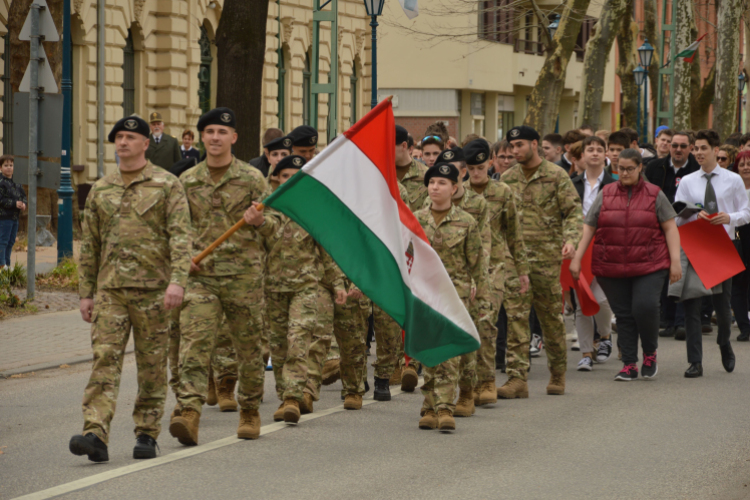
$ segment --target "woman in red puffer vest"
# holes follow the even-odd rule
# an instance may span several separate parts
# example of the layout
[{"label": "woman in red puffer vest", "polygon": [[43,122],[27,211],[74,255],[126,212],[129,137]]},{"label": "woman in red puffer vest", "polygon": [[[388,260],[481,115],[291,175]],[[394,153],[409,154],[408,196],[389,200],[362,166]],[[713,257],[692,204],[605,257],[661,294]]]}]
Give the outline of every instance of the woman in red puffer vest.
[{"label": "woman in red puffer vest", "polygon": [[681,276],[679,231],[674,220],[676,214],[665,194],[656,186],[642,179],[642,159],[639,151],[627,148],[619,156],[619,181],[603,187],[587,214],[582,239],[569,269],[576,280],[579,276],[582,257],[595,236],[592,260],[592,272],[604,292],[617,319],[619,345],[624,366],[615,380],[628,381],[638,379],[638,341],[640,337],[643,350],[642,376],[651,379],[657,374],[656,354],[658,338],[660,295],[666,276],[675,283]]}]

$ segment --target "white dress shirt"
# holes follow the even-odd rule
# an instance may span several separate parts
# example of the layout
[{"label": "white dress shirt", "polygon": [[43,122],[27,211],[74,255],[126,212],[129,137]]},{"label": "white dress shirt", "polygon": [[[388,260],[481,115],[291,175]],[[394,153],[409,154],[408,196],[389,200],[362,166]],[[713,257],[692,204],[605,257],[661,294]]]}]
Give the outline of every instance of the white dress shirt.
[{"label": "white dress shirt", "polygon": [[[750,223],[750,207],[747,194],[741,177],[735,173],[717,166],[712,172],[711,183],[716,194],[718,211],[726,213],[730,216],[730,224],[723,225],[730,238],[734,241],[735,227]],[[676,193],[675,200],[693,204],[704,204],[707,180],[703,175],[707,173],[702,169],[682,177]],[[676,222],[678,226],[682,225],[697,219],[697,214],[687,218],[677,217]]]},{"label": "white dress shirt", "polygon": [[585,171],[583,175],[584,193],[582,203],[582,207],[584,218],[597,197],[598,193],[599,193],[604,176],[604,172],[603,170],[592,187]]}]

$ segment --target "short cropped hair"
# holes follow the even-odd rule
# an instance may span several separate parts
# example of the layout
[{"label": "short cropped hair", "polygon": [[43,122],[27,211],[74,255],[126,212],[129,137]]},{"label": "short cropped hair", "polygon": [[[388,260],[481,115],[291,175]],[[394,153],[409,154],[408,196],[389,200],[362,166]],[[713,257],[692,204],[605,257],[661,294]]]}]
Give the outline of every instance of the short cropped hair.
[{"label": "short cropped hair", "polygon": [[695,136],[695,140],[703,140],[707,141],[709,145],[713,148],[719,147],[721,144],[721,140],[719,134],[715,130],[709,129],[704,129],[697,132]]},{"label": "short cropped hair", "polygon": [[619,145],[626,149],[630,147],[632,142],[628,134],[621,130],[611,133],[608,140],[609,145]]},{"label": "short cropped hair", "polygon": [[570,130],[563,135],[562,139],[565,146],[578,142],[583,140],[586,136],[578,130]]},{"label": "short cropped hair", "polygon": [[188,129],[187,129],[185,130],[184,130],[181,136],[183,139],[185,136],[189,136],[193,141],[195,138],[195,136],[192,130]]},{"label": "short cropped hair", "polygon": [[543,141],[546,141],[556,147],[562,147],[563,145],[563,139],[562,135],[555,133],[551,133],[549,134],[548,134],[543,137]]},{"label": "short cropped hair", "polygon": [[582,150],[586,149],[588,145],[594,143],[599,145],[606,150],[607,146],[606,142],[601,138],[595,135],[593,135],[585,138],[582,142]]},{"label": "short cropped hair", "polygon": [[265,145],[274,140],[284,136],[284,132],[278,128],[268,128],[264,133],[263,137],[262,144]]}]

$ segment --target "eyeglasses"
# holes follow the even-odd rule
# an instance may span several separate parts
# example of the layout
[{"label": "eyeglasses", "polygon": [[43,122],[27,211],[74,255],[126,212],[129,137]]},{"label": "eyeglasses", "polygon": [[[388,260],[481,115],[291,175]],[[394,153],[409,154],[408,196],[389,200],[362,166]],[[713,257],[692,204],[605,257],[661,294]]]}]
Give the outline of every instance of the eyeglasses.
[{"label": "eyeglasses", "polygon": [[686,149],[690,146],[687,144],[678,144],[672,143],[671,146],[672,148],[677,149]]},{"label": "eyeglasses", "polygon": [[720,162],[728,161],[728,157],[717,157],[717,160]]},{"label": "eyeglasses", "polygon": [[624,168],[620,167],[619,169],[619,173],[623,173],[630,174],[634,173],[638,168],[639,167],[634,167]]}]

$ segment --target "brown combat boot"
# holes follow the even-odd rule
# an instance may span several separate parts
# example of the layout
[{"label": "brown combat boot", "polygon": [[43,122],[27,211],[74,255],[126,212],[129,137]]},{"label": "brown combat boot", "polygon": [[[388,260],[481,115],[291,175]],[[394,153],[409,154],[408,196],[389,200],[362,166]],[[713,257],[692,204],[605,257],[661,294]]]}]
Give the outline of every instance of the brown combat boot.
[{"label": "brown combat boot", "polygon": [[301,414],[308,414],[313,413],[313,399],[312,395],[308,393],[303,393],[303,401],[300,405]]},{"label": "brown combat boot", "polygon": [[405,392],[413,392],[418,384],[418,375],[416,370],[410,365],[403,368],[401,383],[401,390]]},{"label": "brown combat boot", "polygon": [[475,408],[473,394],[473,390],[469,388],[460,388],[459,398],[458,399],[455,410],[452,414],[456,417],[471,417],[475,412]]},{"label": "brown combat boot", "polygon": [[426,429],[430,430],[432,429],[436,429],[438,425],[438,418],[436,414],[433,410],[426,410],[423,415],[419,422],[419,429]]},{"label": "brown combat boot", "polygon": [[178,405],[176,405],[172,412],[170,416],[170,423],[176,416],[180,416],[181,414],[181,407],[178,403]]},{"label": "brown combat boot", "polygon": [[279,407],[274,413],[273,418],[275,422],[283,421],[284,419],[284,409],[285,403],[283,402],[282,401]]},{"label": "brown combat boot", "polygon": [[501,399],[528,398],[529,396],[528,386],[527,382],[522,380],[519,378],[511,377],[503,386],[497,389],[497,397]]},{"label": "brown combat boot", "polygon": [[475,407],[481,406],[480,401],[480,396],[482,384],[477,384],[477,385],[473,390],[473,398]]},{"label": "brown combat boot", "polygon": [[237,402],[234,395],[236,382],[237,381],[236,377],[226,376],[219,381],[217,395],[218,393],[218,404],[221,412],[232,412],[237,411]]},{"label": "brown combat boot", "polygon": [[563,395],[565,391],[565,372],[560,373],[552,373],[551,376],[550,381],[547,387],[547,395]]},{"label": "brown combat boot", "polygon": [[392,386],[401,384],[402,378],[402,370],[400,367],[396,367],[394,371],[389,380],[389,385]]},{"label": "brown combat boot", "polygon": [[207,406],[214,406],[217,404],[218,400],[215,382],[212,369],[210,367],[208,375],[208,390],[206,402]]},{"label": "brown combat boot", "polygon": [[494,380],[490,380],[485,382],[479,386],[479,396],[480,406],[495,404],[497,401],[498,395],[496,385]]},{"label": "brown combat boot", "polygon": [[450,410],[446,409],[442,409],[438,411],[438,429],[441,431],[451,431],[456,429],[455,421],[453,415]]},{"label": "brown combat boot", "polygon": [[194,446],[198,444],[198,437],[200,416],[197,411],[190,408],[185,408],[181,410],[180,415],[176,416],[171,420],[169,428],[170,434],[178,439],[181,444],[189,446]]},{"label": "brown combat boot", "polygon": [[289,398],[284,401],[284,405],[283,418],[286,423],[298,423],[300,416],[300,410],[298,401],[294,399]]},{"label": "brown combat boot", "polygon": [[340,368],[339,370],[340,360],[338,359],[332,359],[325,362],[322,371],[322,385],[328,386],[336,382],[340,377]]},{"label": "brown combat boot", "polygon": [[345,397],[344,408],[348,410],[360,410],[362,407],[362,396],[355,394],[347,394]]},{"label": "brown combat boot", "polygon": [[256,410],[240,410],[240,419],[237,434],[238,438],[243,439],[257,439],[260,435],[261,422],[259,412]]}]

